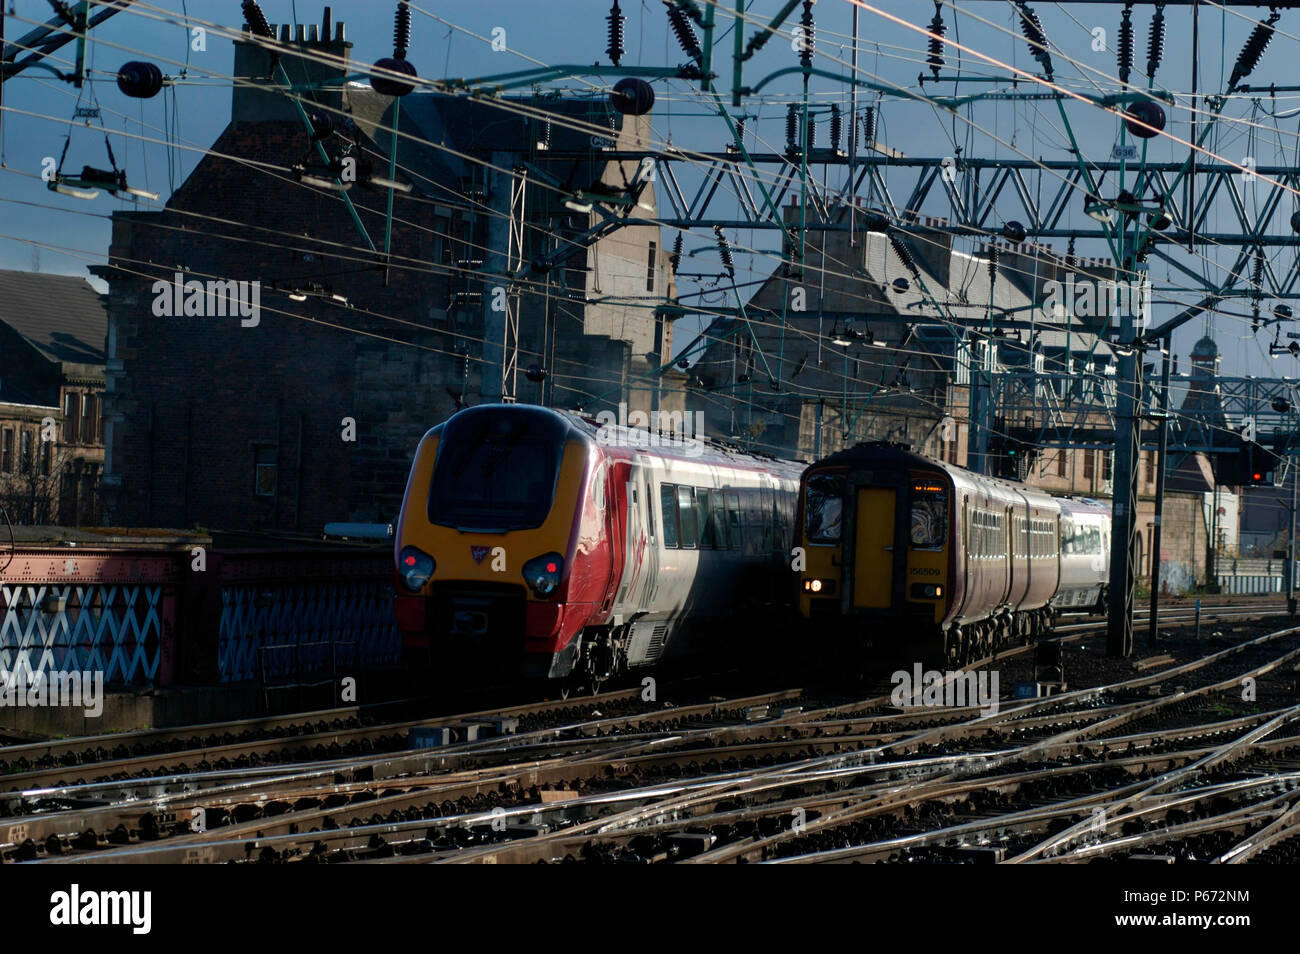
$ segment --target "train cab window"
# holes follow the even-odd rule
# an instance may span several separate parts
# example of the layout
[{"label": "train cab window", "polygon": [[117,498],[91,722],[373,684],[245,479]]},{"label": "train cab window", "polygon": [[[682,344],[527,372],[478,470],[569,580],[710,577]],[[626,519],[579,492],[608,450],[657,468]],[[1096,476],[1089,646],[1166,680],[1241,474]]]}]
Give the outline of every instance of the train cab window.
[{"label": "train cab window", "polygon": [[716,529],[713,522],[710,518],[711,508],[711,491],[707,489],[696,489],[695,494],[696,522],[700,536],[699,545],[701,549],[713,549],[718,547]]},{"label": "train cab window", "polygon": [[836,475],[821,474],[809,477],[805,498],[805,532],[809,543],[836,543],[840,541],[844,498],[844,478]]},{"label": "train cab window", "polygon": [[662,511],[663,539],[665,548],[678,548],[680,544],[679,524],[678,520],[676,486],[671,484],[660,484]]},{"label": "train cab window", "polygon": [[694,496],[694,488],[685,486],[676,487],[680,532],[679,545],[683,548],[692,549],[696,547],[697,535],[696,514]]},{"label": "train cab window", "polygon": [[499,531],[540,527],[550,512],[565,444],[565,425],[524,411],[510,414],[481,414],[472,409],[448,422],[437,452],[428,501],[429,522],[443,526]]},{"label": "train cab window", "polygon": [[741,549],[743,543],[740,505],[738,493],[729,491],[725,495],[727,518],[727,537],[730,547],[737,550]]},{"label": "train cab window", "polygon": [[913,485],[911,502],[910,535],[911,547],[919,549],[940,549],[946,544],[948,531],[948,514],[947,495],[942,485],[927,482]]}]

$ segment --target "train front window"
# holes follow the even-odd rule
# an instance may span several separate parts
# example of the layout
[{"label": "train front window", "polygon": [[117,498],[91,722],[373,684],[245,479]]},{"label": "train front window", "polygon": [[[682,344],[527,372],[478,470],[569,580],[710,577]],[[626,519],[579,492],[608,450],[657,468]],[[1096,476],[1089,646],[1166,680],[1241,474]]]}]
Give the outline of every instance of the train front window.
[{"label": "train front window", "polygon": [[540,527],[550,512],[564,444],[564,428],[562,422],[533,414],[497,414],[493,415],[462,413],[448,422],[441,440],[431,482],[428,510],[431,523],[465,529],[501,531]]},{"label": "train front window", "polygon": [[805,531],[809,543],[836,543],[840,541],[844,496],[844,479],[840,476],[823,474],[811,476],[808,480],[805,501],[806,512]]},{"label": "train front window", "polygon": [[939,484],[924,483],[912,486],[910,534],[911,545],[915,548],[941,548],[946,544],[948,529],[948,514],[947,495],[945,489]]}]

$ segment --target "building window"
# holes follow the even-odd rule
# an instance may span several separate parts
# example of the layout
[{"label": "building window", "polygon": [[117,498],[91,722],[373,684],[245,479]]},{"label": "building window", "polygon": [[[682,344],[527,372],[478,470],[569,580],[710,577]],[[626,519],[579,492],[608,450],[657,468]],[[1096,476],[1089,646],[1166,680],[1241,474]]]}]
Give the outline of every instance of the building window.
[{"label": "building window", "polygon": [[1110,481],[1113,477],[1113,472],[1112,468],[1113,458],[1111,452],[1101,451],[1102,465],[1102,481]]},{"label": "building window", "polygon": [[255,495],[259,496],[272,497],[276,496],[278,462],[278,447],[271,445],[258,445],[254,447],[255,461]]},{"label": "building window", "polygon": [[1056,475],[1059,477],[1066,477],[1067,451],[1064,449],[1060,449],[1057,455],[1056,462]]},{"label": "building window", "polygon": [[1146,481],[1149,485],[1155,483],[1156,479],[1156,460],[1154,451],[1148,450],[1143,452],[1146,469]]},{"label": "building window", "polygon": [[20,472],[25,475],[30,474],[33,469],[33,449],[32,432],[28,430],[24,429],[20,432]]},{"label": "building window", "polygon": [[79,443],[79,394],[69,391],[65,396],[64,412],[65,424],[65,442],[71,444]]},{"label": "building window", "polygon": [[648,245],[648,256],[646,278],[646,291],[650,293],[654,292],[655,288],[657,257],[658,248],[657,243],[652,241]]},{"label": "building window", "polygon": [[14,441],[14,431],[10,428],[5,428],[0,436],[0,472],[7,473],[12,473],[13,469]]},{"label": "building window", "polygon": [[1085,481],[1090,481],[1094,478],[1095,462],[1095,457],[1096,451],[1087,449],[1084,453],[1083,470],[1083,476]]},{"label": "building window", "polygon": [[86,391],[82,396],[82,417],[80,429],[82,442],[88,444],[96,443],[96,423],[97,415],[96,406],[98,402],[96,395]]}]

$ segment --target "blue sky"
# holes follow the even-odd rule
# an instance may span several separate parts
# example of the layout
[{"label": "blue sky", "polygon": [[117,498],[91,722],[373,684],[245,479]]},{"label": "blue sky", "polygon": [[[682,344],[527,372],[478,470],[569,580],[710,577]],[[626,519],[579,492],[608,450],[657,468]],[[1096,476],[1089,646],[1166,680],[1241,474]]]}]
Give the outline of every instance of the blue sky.
[{"label": "blue sky", "polygon": [[[81,106],[98,100],[118,164],[128,170],[131,185],[168,195],[220,133],[229,115],[232,42],[209,32],[204,51],[193,50],[183,18],[238,27],[243,18],[237,0],[155,0],[118,15],[96,31],[88,55],[95,80],[81,95]],[[50,193],[39,178],[43,159],[59,156],[71,127],[67,166],[107,165],[103,132],[96,126],[69,126],[79,92],[42,70],[5,82],[0,181],[0,267],[42,271],[84,275],[86,266],[106,260],[112,210],[134,205],[105,196],[89,202]],[[566,0],[543,5],[509,0],[427,0],[414,4],[411,58],[423,77],[483,75],[527,67],[530,58],[548,63],[604,62],[606,0]],[[956,118],[923,104],[892,98],[881,104],[883,140],[913,156],[949,155],[958,143],[968,155],[1067,159],[1068,147],[1054,103],[989,101]],[[1083,3],[1034,3],[1056,48],[1056,77],[1073,90],[1114,89],[1116,68],[1113,46],[1121,8]],[[1209,147],[1234,162],[1253,155],[1259,165],[1297,160],[1296,93],[1233,101],[1224,114],[1239,120],[1254,113],[1259,129],[1228,122]],[[916,90],[926,38],[863,9],[860,68],[890,83]],[[1028,68],[1031,62],[1009,3],[966,2],[960,15],[945,9],[949,37],[1005,62]],[[657,85],[655,138],[688,147],[719,150],[726,141],[721,121],[706,114],[697,86],[677,82]],[[625,64],[676,65],[685,59],[670,34],[660,0],[631,0],[621,5],[628,18]],[[1229,372],[1274,376],[1297,374],[1295,358],[1268,359],[1269,332],[1252,335],[1244,318],[1221,314],[1212,321]],[[1233,13],[1202,6],[1201,90],[1220,91],[1252,24]],[[392,3],[344,0],[332,4],[334,19],[345,21],[353,58],[369,62],[392,53]],[[816,5],[818,67],[847,74],[851,9],[847,0],[824,0]],[[1170,6],[1167,50],[1157,78],[1183,102],[1191,81],[1189,10]],[[130,100],[118,91],[111,76],[128,59],[152,59],[170,75],[186,74],[170,94],[146,101]],[[1249,83],[1295,83],[1293,65],[1300,54],[1300,12],[1289,13]],[[1113,116],[1073,102],[1067,108],[1080,149],[1089,159],[1106,160],[1119,134]],[[783,144],[785,103],[799,92],[795,82],[776,82],[747,107],[756,117],[749,127],[775,148]],[[5,33],[10,43],[51,14],[46,0],[0,0],[12,14]],[[322,4],[313,0],[262,0],[270,22],[320,22]],[[798,64],[788,38],[775,38],[747,66],[747,79]],[[928,24],[935,6],[921,0],[879,0],[874,7],[918,25]],[[1135,76],[1144,81],[1149,4],[1136,6]],[[845,85],[816,77],[810,87],[813,102],[849,104]],[[1150,158],[1181,161],[1187,149],[1164,138],[1150,145]],[[740,257],[738,282],[762,277],[772,262]],[[1179,260],[1196,270],[1221,277],[1212,264],[1228,255],[1209,252],[1210,262],[1184,252]],[[1184,140],[1189,135],[1188,110],[1174,109],[1166,130]],[[774,244],[769,233],[734,235],[737,246],[764,249]],[[1207,324],[1196,319],[1175,340],[1184,355]],[[1226,204],[1211,211],[1210,228],[1236,228]],[[779,0],[755,0],[751,15],[766,20],[781,6]],[[1152,281],[1186,284],[1180,276],[1153,260]],[[494,52],[489,42],[495,28],[504,28],[507,51]],[[1296,253],[1286,249],[1275,254],[1273,268],[1284,272]],[[55,53],[54,66],[69,68],[72,44]],[[1284,230],[1296,197],[1286,197],[1277,230]],[[1094,51],[1094,28],[1106,30],[1107,50]],[[904,172],[890,186],[906,195],[911,179]],[[1262,201],[1266,191],[1244,188],[1246,203]],[[1030,184],[1048,194],[1055,184],[1046,176]],[[698,234],[686,247],[710,245],[707,234]],[[1232,302],[1226,311],[1249,313],[1248,303]],[[719,8],[719,22],[731,27],[731,12]],[[581,79],[554,85],[591,89]],[[1265,8],[1246,7],[1240,13],[1263,16]],[[1079,247],[1080,254],[1104,255],[1103,249]],[[1082,225],[1081,203],[1069,215]],[[1175,308],[1156,308],[1156,321]],[[718,70],[729,78],[729,57]]]}]

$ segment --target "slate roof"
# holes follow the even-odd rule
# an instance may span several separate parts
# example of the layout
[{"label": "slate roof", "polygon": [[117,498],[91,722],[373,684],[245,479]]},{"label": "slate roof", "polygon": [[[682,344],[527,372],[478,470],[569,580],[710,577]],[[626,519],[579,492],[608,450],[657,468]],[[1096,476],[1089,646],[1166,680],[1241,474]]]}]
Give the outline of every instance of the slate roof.
[{"label": "slate roof", "polygon": [[84,278],[51,274],[0,270],[0,321],[8,325],[51,361],[102,365],[105,360],[105,343],[107,328],[107,309],[101,296]]}]

